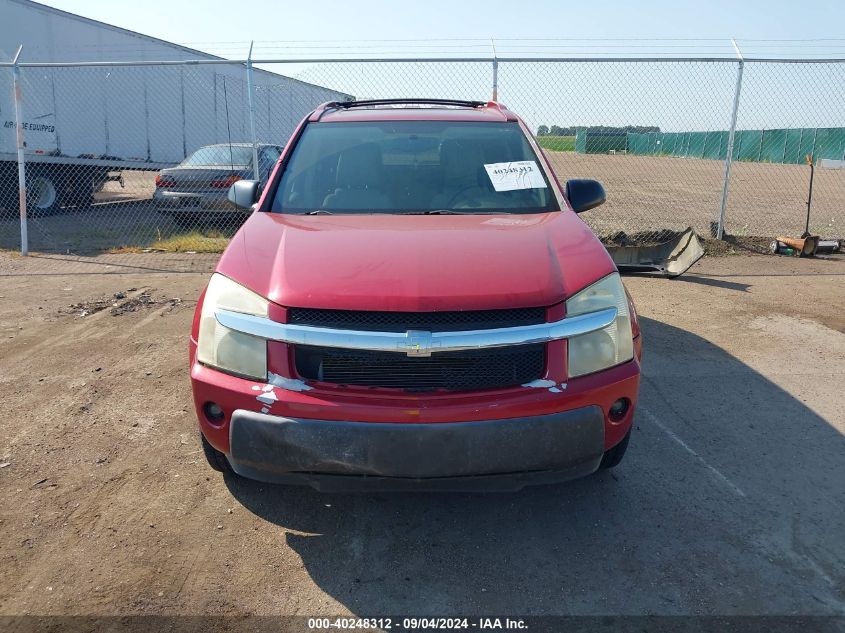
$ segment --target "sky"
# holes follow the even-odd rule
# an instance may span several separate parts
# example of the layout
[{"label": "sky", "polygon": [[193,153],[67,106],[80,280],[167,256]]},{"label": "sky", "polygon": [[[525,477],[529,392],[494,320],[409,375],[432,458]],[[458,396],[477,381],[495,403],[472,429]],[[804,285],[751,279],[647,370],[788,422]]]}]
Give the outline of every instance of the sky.
[{"label": "sky", "polygon": [[[457,38],[464,40],[455,51],[489,51],[486,41],[473,41],[469,38],[562,38],[581,51],[599,48],[610,52],[695,52],[731,54],[728,42],[699,41],[638,43],[630,40],[603,42],[572,42],[577,38],[736,38],[751,40],[845,38],[845,1],[837,0],[823,1],[767,0],[658,0],[647,2],[596,0],[573,2],[569,0],[407,0],[324,0],[318,3],[271,0],[197,0],[162,3],[110,0],[44,0],[44,4],[171,41],[218,53],[241,51],[249,40],[261,41],[264,53],[276,55],[289,50],[266,43],[297,40],[298,51],[322,53],[346,49],[330,48],[351,41],[406,40]],[[845,39],[838,42],[822,41],[800,43],[750,42],[743,45],[759,53],[787,52],[798,47],[807,52],[845,51]],[[531,51],[554,53],[577,52],[566,42],[533,42]],[[421,53],[445,49],[444,42],[432,47],[420,41],[406,44]],[[358,47],[359,51],[400,49],[399,43],[380,42],[374,50]],[[516,50],[517,42],[499,42],[503,50]],[[310,45],[303,41],[323,40]]]}]

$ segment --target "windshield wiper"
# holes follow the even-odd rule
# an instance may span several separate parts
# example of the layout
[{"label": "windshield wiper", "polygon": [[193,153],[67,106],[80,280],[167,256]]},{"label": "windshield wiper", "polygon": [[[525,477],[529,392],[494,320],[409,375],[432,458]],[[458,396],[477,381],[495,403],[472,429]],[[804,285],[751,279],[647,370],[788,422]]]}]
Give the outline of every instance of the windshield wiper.
[{"label": "windshield wiper", "polygon": [[[400,212],[395,212],[402,215],[466,215],[470,214],[485,213],[482,211],[477,211],[467,210],[467,211],[443,209],[439,209],[435,210],[418,211]],[[306,215],[333,215],[333,212],[323,209],[317,209],[303,213]],[[390,214],[388,211],[372,211],[373,214]],[[350,211],[345,211],[345,213],[354,213]]]},{"label": "windshield wiper", "polygon": [[463,215],[477,213],[474,211],[464,211],[444,209],[440,209],[436,210],[431,210],[412,212],[408,212],[404,214],[411,215]]}]

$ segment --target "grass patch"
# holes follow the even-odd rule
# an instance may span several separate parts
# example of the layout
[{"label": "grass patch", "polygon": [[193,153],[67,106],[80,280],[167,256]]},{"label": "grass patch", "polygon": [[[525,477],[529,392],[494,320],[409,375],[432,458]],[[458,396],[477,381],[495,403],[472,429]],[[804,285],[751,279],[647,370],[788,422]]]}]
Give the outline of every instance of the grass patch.
[{"label": "grass patch", "polygon": [[543,148],[551,151],[568,152],[575,152],[575,136],[542,136],[537,138],[538,144]]},{"label": "grass patch", "polygon": [[214,253],[222,253],[232,237],[217,231],[200,232],[196,230],[167,237],[160,237],[148,245],[144,246],[126,246],[110,249],[110,253],[138,253],[154,251],[171,252]]}]

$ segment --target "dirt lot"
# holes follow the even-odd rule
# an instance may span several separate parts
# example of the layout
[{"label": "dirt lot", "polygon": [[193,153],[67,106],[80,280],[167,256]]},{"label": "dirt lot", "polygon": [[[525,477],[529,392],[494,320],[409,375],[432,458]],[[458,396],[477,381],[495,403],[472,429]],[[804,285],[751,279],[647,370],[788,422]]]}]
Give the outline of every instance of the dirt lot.
[{"label": "dirt lot", "polygon": [[[578,178],[596,178],[604,183],[609,200],[603,207],[589,212],[585,218],[596,232],[608,233],[622,229],[631,232],[653,229],[677,229],[692,226],[701,236],[709,236],[710,222],[718,219],[723,185],[724,161],[626,155],[605,155],[550,152],[559,179]],[[726,226],[730,234],[742,236],[800,235],[804,230],[809,179],[809,167],[805,165],[786,165],[735,161],[732,165]],[[821,235],[836,238],[845,237],[845,171],[817,169],[815,177],[811,231]]]},{"label": "dirt lot", "polygon": [[678,281],[634,276],[626,281],[641,311],[646,344],[644,377],[631,448],[619,469],[572,483],[509,494],[325,495],[308,489],[270,486],[222,476],[207,467],[197,441],[186,367],[187,336],[195,300],[208,275],[197,273],[121,273],[92,264],[84,274],[34,274],[38,261],[0,256],[0,389],[6,420],[0,429],[0,615],[229,614],[577,614],[729,615],[744,614],[845,614],[845,416],[841,396],[845,372],[845,261],[741,256],[704,260]]},{"label": "dirt lot", "polygon": [[[597,178],[604,183],[608,193],[608,203],[583,215],[585,219],[600,235],[611,235],[621,230],[631,234],[646,231],[677,230],[692,226],[703,238],[710,235],[711,225],[718,217],[722,189],[723,161],[625,155],[590,155],[549,152],[558,175],[563,180],[575,177]],[[36,251],[85,254],[121,247],[148,248],[184,231],[167,216],[156,211],[150,200],[154,187],[155,172],[125,172],[126,188],[109,182],[93,206],[81,210],[69,208],[49,217],[33,218],[29,221],[30,247]],[[804,227],[809,171],[807,166],[735,162],[733,168],[727,217],[727,231],[736,236],[762,236],[770,240],[778,234],[801,235]],[[845,239],[845,171],[817,170],[811,229],[822,236]],[[15,213],[13,218],[0,219],[0,248],[19,249],[19,224]],[[238,218],[220,221],[213,227],[219,234],[230,235],[239,224]],[[177,242],[182,250],[203,250],[203,240],[196,238],[193,246],[190,240]]]}]

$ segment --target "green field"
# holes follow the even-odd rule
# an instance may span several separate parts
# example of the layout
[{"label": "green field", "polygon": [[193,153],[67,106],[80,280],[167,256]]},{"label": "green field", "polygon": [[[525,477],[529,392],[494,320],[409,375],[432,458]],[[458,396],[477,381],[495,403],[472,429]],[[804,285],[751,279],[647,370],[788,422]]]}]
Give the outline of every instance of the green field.
[{"label": "green field", "polygon": [[537,138],[538,143],[542,148],[553,151],[570,152],[575,151],[575,136],[541,136]]}]

